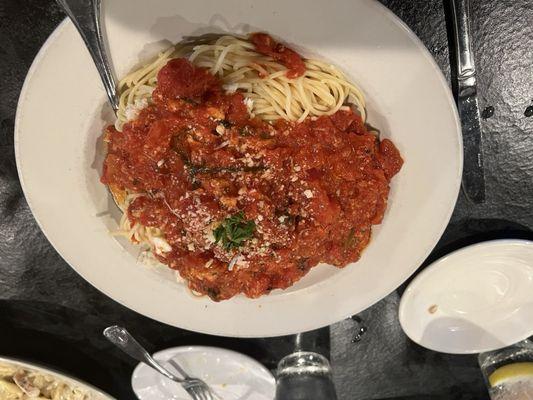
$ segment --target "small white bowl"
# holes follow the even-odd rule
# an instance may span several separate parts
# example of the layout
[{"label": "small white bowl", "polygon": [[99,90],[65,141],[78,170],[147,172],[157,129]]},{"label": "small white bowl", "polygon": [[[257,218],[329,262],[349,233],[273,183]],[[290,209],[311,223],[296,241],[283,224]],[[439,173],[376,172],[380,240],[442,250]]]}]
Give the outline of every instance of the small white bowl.
[{"label": "small white bowl", "polygon": [[495,240],[469,246],[454,252],[436,261],[421,272],[409,285],[402,297],[399,309],[399,319],[404,332],[415,342],[429,349],[445,353],[468,354],[494,350],[510,345],[533,335],[533,242],[524,240]]},{"label": "small white bowl", "polygon": [[[216,394],[225,400],[273,400],[275,393],[275,380],[269,370],[255,360],[245,355],[232,351],[220,348],[199,346],[185,346],[172,348],[157,352],[152,357],[172,372],[176,371],[168,360],[174,359],[189,375],[204,380],[213,390]],[[157,372],[145,364],[141,363],[135,368],[132,377],[132,387],[137,397],[141,400],[185,400],[190,398],[183,388],[177,383],[170,380]]]}]

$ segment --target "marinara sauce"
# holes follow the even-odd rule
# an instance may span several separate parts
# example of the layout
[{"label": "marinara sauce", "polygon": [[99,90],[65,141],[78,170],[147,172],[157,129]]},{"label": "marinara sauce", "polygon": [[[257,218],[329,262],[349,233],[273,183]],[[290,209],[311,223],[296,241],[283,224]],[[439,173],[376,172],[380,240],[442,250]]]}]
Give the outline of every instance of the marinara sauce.
[{"label": "marinara sauce", "polygon": [[[380,140],[368,132],[360,117],[347,107],[330,116],[308,118],[300,124],[281,120],[271,124],[250,116],[241,93],[225,94],[218,79],[184,59],[174,59],[161,69],[151,105],[141,111],[136,119],[125,124],[121,133],[111,126],[107,128],[108,153],[104,165],[102,182],[115,187],[145,194],[136,198],[127,209],[129,219],[147,226],[159,228],[172,249],[157,255],[161,262],[178,271],[192,289],[219,301],[241,293],[254,298],[276,289],[289,287],[321,261],[341,268],[359,259],[370,238],[372,225],[381,223],[386,208],[390,180],[402,167],[402,158],[391,140]],[[214,239],[213,231],[227,218],[239,214],[246,220],[255,222],[253,233],[236,248],[228,250]],[[254,43],[263,41],[256,36]]]},{"label": "marinara sauce", "polygon": [[303,75],[305,73],[306,69],[304,61],[298,53],[281,43],[275,41],[270,35],[263,33],[255,33],[250,36],[250,40],[254,45],[257,52],[270,56],[275,60],[287,67],[287,72],[286,74],[288,78],[296,78]]}]

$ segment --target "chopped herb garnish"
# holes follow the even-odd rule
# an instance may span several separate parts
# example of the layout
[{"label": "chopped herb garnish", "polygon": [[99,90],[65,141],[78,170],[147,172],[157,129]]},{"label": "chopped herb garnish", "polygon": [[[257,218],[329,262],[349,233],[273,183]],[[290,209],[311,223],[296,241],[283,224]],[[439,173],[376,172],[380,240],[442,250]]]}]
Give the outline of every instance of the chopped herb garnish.
[{"label": "chopped herb garnish", "polygon": [[215,243],[220,243],[223,248],[228,251],[241,246],[244,242],[252,237],[256,227],[254,221],[250,220],[245,220],[244,214],[241,210],[240,212],[224,219],[218,227],[213,230],[213,234],[215,239]]},{"label": "chopped herb garnish", "polygon": [[191,183],[191,188],[192,190],[196,190],[200,188],[201,188],[202,184],[199,180],[193,179]]},{"label": "chopped herb garnish", "polygon": [[210,174],[227,173],[250,172],[257,172],[262,171],[266,169],[266,167],[262,165],[252,166],[240,166],[218,167],[212,167],[201,165],[197,165],[189,164],[187,166],[189,170],[189,174],[192,176],[199,174]]},{"label": "chopped herb garnish", "polygon": [[181,100],[188,104],[196,105],[200,104],[198,102],[191,98],[186,97],[182,97]]},{"label": "chopped herb garnish", "polygon": [[221,120],[220,122],[224,127],[225,128],[231,128],[233,124],[229,121],[224,119],[225,120]]},{"label": "chopped herb garnish", "polygon": [[220,289],[215,287],[215,288],[208,287],[206,291],[208,296],[213,300],[215,301],[219,301],[220,291]]},{"label": "chopped herb garnish", "polygon": [[297,268],[302,271],[306,271],[310,268],[309,267],[308,263],[309,259],[304,257],[297,260]]},{"label": "chopped herb garnish", "polygon": [[266,140],[271,139],[272,137],[269,132],[263,131],[262,131],[259,136],[261,139]]},{"label": "chopped herb garnish", "polygon": [[249,136],[253,134],[253,130],[248,126],[245,126],[241,128],[240,127],[239,134],[242,136]]},{"label": "chopped herb garnish", "polygon": [[355,229],[353,228],[351,228],[345,241],[344,244],[345,249],[348,249],[353,247],[356,241],[355,238]]}]

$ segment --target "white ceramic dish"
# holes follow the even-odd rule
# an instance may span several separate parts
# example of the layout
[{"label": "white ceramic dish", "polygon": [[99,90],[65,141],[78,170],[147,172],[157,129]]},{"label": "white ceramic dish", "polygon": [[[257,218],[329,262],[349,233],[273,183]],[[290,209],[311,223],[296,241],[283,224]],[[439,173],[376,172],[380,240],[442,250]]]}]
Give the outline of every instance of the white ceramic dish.
[{"label": "white ceramic dish", "polygon": [[[176,372],[168,361],[174,359],[191,376],[197,377],[205,381],[218,396],[225,400],[273,400],[275,393],[275,380],[271,373],[262,365],[253,359],[243,354],[221,348],[200,346],[188,346],[167,349],[153,354],[154,358],[171,371]],[[141,362],[135,369],[132,376],[132,387],[137,397],[141,400],[186,400],[190,398],[183,388],[178,384],[171,381]]]},{"label": "white ceramic dish", "polygon": [[[104,2],[104,22],[117,75],[122,76],[141,60],[145,60],[162,48],[186,35],[225,31],[237,33],[265,30],[284,39],[306,55],[313,54],[335,62],[363,88],[368,101],[369,122],[381,128],[383,136],[392,138],[405,158],[405,164],[392,183],[389,206],[383,224],[374,228],[372,240],[359,262],[342,269],[326,266],[315,267],[306,277],[288,290],[275,292],[256,300],[239,297],[219,303],[192,297],[183,284],[176,283],[174,276],[168,269],[151,270],[137,263],[138,249],[109,235],[116,228],[119,215],[106,189],[99,181],[103,152],[101,140],[102,129],[113,120],[101,83],[81,39],[70,22],[63,22],[42,47],[27,76],[18,105],[15,133],[16,158],[21,182],[28,202],[43,232],[66,261],[86,280],[117,301],[147,316],[178,327],[212,334],[247,337],[284,335],[328,325],[365,309],[391,292],[410,276],[429,254],[448,223],[459,190],[462,168],[462,140],[453,98],[438,67],[420,41],[401,21],[379,3],[368,0],[338,0],[333,8],[328,1],[295,1],[211,0],[205,2],[162,0],[147,3],[143,0],[114,0]],[[329,15],[327,23],[323,16],[326,9]]]},{"label": "white ceramic dish", "polygon": [[404,331],[412,340],[429,349],[447,353],[478,353],[508,346],[533,335],[533,242],[522,240],[495,240],[466,247],[443,257],[426,268],[411,282],[402,297],[399,310],[400,322]]},{"label": "white ceramic dish", "polygon": [[17,366],[26,370],[31,371],[50,376],[56,379],[60,382],[63,382],[73,388],[79,388],[83,390],[91,396],[91,400],[113,400],[114,398],[106,394],[95,387],[89,384],[79,380],[73,377],[45,367],[25,361],[13,358],[0,356],[0,364],[5,364]]}]

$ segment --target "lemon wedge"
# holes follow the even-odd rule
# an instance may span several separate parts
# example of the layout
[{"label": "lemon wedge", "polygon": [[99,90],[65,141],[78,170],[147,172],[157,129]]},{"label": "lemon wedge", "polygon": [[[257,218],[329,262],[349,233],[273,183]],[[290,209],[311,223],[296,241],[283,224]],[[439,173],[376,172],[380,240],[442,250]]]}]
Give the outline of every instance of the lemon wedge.
[{"label": "lemon wedge", "polygon": [[489,377],[489,382],[492,387],[499,385],[506,382],[510,380],[514,380],[528,377],[533,379],[533,362],[519,362],[512,364],[506,365],[495,370]]}]

